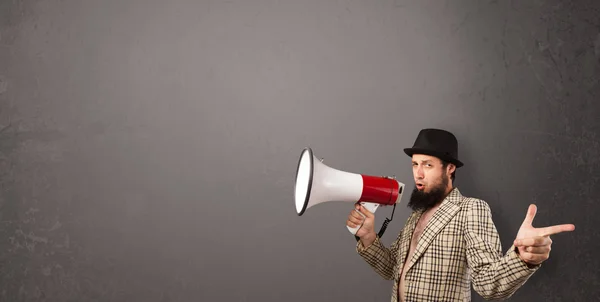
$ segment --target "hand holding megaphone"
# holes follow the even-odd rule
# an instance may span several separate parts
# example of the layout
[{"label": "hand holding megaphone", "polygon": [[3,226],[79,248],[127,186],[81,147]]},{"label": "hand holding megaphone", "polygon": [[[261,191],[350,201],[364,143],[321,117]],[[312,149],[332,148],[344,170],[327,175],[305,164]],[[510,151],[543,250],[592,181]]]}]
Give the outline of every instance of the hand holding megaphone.
[{"label": "hand holding megaphone", "polygon": [[367,235],[371,234],[375,235],[374,227],[374,223],[375,219],[374,213],[369,210],[364,206],[359,203],[357,203],[354,210],[352,210],[348,217],[347,226],[351,231],[354,234],[358,237],[361,238]]}]

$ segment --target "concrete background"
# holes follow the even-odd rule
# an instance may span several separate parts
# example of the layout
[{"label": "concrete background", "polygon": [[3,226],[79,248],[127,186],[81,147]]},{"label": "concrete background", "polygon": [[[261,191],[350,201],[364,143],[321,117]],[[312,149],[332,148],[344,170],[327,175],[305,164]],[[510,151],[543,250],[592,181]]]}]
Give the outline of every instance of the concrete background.
[{"label": "concrete background", "polygon": [[[293,183],[299,152],[308,145],[332,167],[365,174],[394,175],[413,188],[410,162],[401,149],[411,145],[421,127],[442,127],[457,134],[465,167],[457,171],[457,184],[463,193],[489,202],[505,249],[511,244],[531,202],[539,205],[534,227],[574,222],[576,231],[554,236],[551,257],[511,301],[592,301],[600,294],[599,234],[600,102],[600,1],[355,1],[188,1],[115,1],[0,1],[0,301],[388,301],[392,284],[379,278],[355,253],[355,241],[344,226],[352,204],[326,203],[298,218],[293,207]],[[405,198],[382,240],[389,245],[408,217]],[[392,210],[384,207],[377,212],[377,229]]]}]

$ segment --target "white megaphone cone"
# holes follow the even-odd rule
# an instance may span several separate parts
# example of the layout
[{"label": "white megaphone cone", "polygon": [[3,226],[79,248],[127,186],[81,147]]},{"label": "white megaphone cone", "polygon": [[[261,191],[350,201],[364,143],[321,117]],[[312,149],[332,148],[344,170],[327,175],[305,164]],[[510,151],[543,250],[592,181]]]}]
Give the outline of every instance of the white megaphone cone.
[{"label": "white megaphone cone", "polygon": [[[297,213],[300,217],[309,208],[321,203],[333,201],[360,203],[371,212],[375,212],[380,205],[393,205],[399,202],[403,196],[404,184],[391,177],[366,175],[341,171],[327,166],[315,157],[311,148],[305,148],[302,152],[297,167],[295,185],[295,205]],[[347,227],[354,236],[361,226],[354,228]]]}]

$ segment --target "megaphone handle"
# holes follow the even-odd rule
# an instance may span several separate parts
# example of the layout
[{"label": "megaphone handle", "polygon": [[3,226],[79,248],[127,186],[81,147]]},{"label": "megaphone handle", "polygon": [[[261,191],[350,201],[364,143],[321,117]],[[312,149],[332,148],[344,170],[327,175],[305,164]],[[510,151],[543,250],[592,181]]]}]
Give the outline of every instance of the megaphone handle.
[{"label": "megaphone handle", "polygon": [[[374,213],[379,206],[381,204],[376,203],[366,202],[360,202],[362,206],[363,206],[372,213]],[[362,224],[354,228],[347,226],[348,230],[354,235],[356,235],[357,231],[362,227]],[[359,211],[355,209],[359,214],[363,216],[363,218],[366,217],[364,214]]]}]

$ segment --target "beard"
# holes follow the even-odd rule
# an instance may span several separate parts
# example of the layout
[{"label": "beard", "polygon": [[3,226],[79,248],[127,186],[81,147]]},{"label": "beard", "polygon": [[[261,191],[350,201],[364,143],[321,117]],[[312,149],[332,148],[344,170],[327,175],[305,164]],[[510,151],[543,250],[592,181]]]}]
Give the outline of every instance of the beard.
[{"label": "beard", "polygon": [[419,211],[421,210],[425,211],[433,207],[442,201],[446,196],[446,190],[448,182],[448,177],[443,174],[441,183],[431,188],[430,192],[421,191],[416,188],[416,184],[412,192],[408,206],[415,211]]}]

